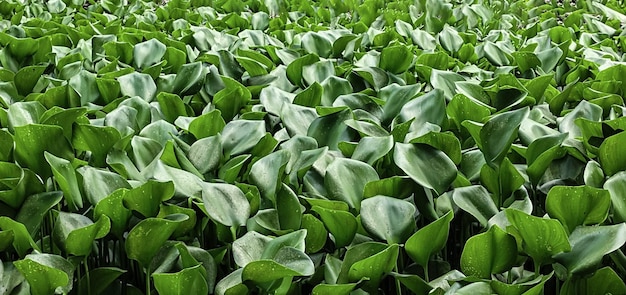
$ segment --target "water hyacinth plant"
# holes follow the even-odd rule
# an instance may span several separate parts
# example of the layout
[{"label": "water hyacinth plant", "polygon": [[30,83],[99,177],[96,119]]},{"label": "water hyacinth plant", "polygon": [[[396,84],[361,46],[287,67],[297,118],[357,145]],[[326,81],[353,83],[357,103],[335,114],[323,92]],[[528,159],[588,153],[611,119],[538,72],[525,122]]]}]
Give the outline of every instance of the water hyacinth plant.
[{"label": "water hyacinth plant", "polygon": [[623,1],[453,0],[245,0],[3,0],[0,7],[0,294],[40,295],[57,294],[503,294],[626,294],[626,151],[626,104],[626,14]]}]

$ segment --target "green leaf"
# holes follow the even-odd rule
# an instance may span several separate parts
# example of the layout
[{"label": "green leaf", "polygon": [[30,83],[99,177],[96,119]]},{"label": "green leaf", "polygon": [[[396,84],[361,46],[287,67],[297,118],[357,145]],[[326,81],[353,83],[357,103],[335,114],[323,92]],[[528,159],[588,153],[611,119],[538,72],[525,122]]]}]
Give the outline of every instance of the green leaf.
[{"label": "green leaf", "polygon": [[388,244],[403,243],[408,237],[410,233],[414,231],[415,227],[414,216],[416,209],[414,205],[406,201],[386,196],[375,196],[362,201],[360,210],[361,222],[364,228],[374,236],[387,241]]},{"label": "green leaf", "polygon": [[249,90],[241,84],[235,80],[227,77],[221,77],[225,85],[225,88],[216,93],[213,98],[213,102],[216,108],[221,111],[222,116],[225,121],[231,121],[251,99],[251,94]]},{"label": "green leaf", "polygon": [[78,74],[73,76],[69,81],[69,85],[80,97],[81,107],[97,101],[100,97],[100,92],[98,88],[96,75],[85,70],[81,70]]},{"label": "green leaf", "polygon": [[222,159],[222,149],[221,136],[217,135],[203,138],[193,143],[189,149],[187,156],[189,160],[200,173],[203,174],[216,169]]},{"label": "green leaf", "polygon": [[618,172],[607,180],[604,185],[604,189],[608,190],[610,194],[611,200],[612,208],[611,212],[613,213],[614,222],[626,222],[626,172]]},{"label": "green leaf", "polygon": [[297,58],[287,65],[286,74],[290,82],[302,88],[305,88],[303,78],[303,67],[309,65],[313,64],[319,61],[319,56],[313,53],[306,54],[308,55]]},{"label": "green leaf", "polygon": [[567,187],[565,186],[555,186],[550,189],[546,198],[546,210],[550,216],[558,219],[564,226],[568,232],[572,232],[577,226],[586,225],[601,224],[607,218],[611,204],[611,196],[608,190],[594,188],[586,186]]},{"label": "green leaf", "polygon": [[325,227],[323,222],[314,216],[310,214],[303,214],[301,220],[301,228],[307,230],[307,235],[305,239],[306,253],[315,253],[321,250],[324,246],[328,237],[328,232]]},{"label": "green leaf", "polygon": [[387,136],[385,137],[363,137],[359,142],[351,158],[357,160],[364,162],[372,166],[375,162],[384,157],[393,149],[394,143],[393,136]]},{"label": "green leaf", "polygon": [[318,143],[318,146],[327,146],[332,150],[337,150],[338,143],[344,141],[350,141],[355,136],[344,122],[345,120],[352,119],[351,110],[347,108],[336,109],[332,109],[329,111],[335,111],[328,114],[324,114],[313,120],[309,127],[306,135],[316,139]]},{"label": "green leaf", "polygon": [[415,232],[405,243],[405,250],[411,259],[419,265],[427,269],[430,258],[444,248],[448,239],[450,224],[454,216],[453,212],[448,212],[443,216]]},{"label": "green leaf", "polygon": [[120,189],[115,191],[97,203],[94,210],[94,216],[98,218],[103,215],[108,217],[111,223],[111,232],[120,238],[127,229],[127,224],[131,217],[132,213],[131,211],[123,205],[123,199],[128,190],[126,189]]},{"label": "green leaf", "polygon": [[332,52],[332,42],[322,35],[315,32],[306,32],[302,37],[302,46],[306,52],[314,54],[318,56],[326,58],[330,56]]},{"label": "green leaf", "polygon": [[488,117],[491,113],[491,110],[485,105],[462,94],[456,94],[452,99],[448,105],[446,111],[449,117],[453,120],[456,125],[458,129],[461,129],[461,123],[466,120],[477,122],[482,122],[484,118]]},{"label": "green leaf", "polygon": [[617,134],[609,137],[604,140],[600,146],[598,155],[599,161],[602,167],[604,172],[607,176],[611,176],[617,173],[617,172],[626,170],[626,155],[621,152],[621,146],[626,140],[626,132],[621,132]]},{"label": "green leaf", "polygon": [[103,293],[119,276],[123,275],[127,271],[114,267],[100,267],[89,270],[89,274],[82,277],[78,283],[78,294],[87,294],[98,295]]},{"label": "green leaf", "polygon": [[180,116],[185,116],[192,115],[188,113],[188,109],[182,100],[178,95],[161,92],[157,94],[156,98],[159,104],[161,110],[165,118],[168,122],[172,123]]},{"label": "green leaf", "polygon": [[122,95],[130,97],[137,96],[148,102],[151,102],[155,96],[157,91],[157,88],[155,83],[150,75],[136,72],[132,72],[132,73],[121,76],[117,78],[117,79],[120,84],[120,90]]},{"label": "green leaf", "polygon": [[399,74],[408,70],[411,65],[413,61],[414,56],[409,47],[402,45],[396,45],[383,48],[380,55],[380,60],[379,67],[384,70],[388,71],[394,74]]},{"label": "green leaf", "polygon": [[23,224],[30,234],[34,237],[39,229],[44,217],[48,215],[49,210],[58,204],[62,199],[63,193],[56,191],[46,192],[28,196],[22,205],[18,213],[15,217],[15,221]]},{"label": "green leaf", "polygon": [[420,277],[416,275],[406,274],[401,274],[393,272],[390,274],[398,281],[407,288],[414,294],[427,294],[434,288],[425,281]]},{"label": "green leaf", "polygon": [[594,273],[591,277],[575,278],[566,281],[561,287],[561,294],[570,294],[577,292],[580,294],[619,294],[626,289],[626,285],[623,280],[613,269],[607,266],[600,269]]},{"label": "green leaf", "polygon": [[63,192],[63,195],[71,210],[77,210],[83,207],[83,202],[79,184],[76,172],[70,161],[55,156],[47,152],[44,152],[44,156],[46,160],[50,165],[55,180]]},{"label": "green leaf", "polygon": [[515,228],[517,233],[521,239],[522,251],[528,254],[534,261],[536,267],[551,262],[553,255],[564,252],[569,252],[571,249],[570,243],[567,238],[567,233],[559,221],[555,219],[546,219],[529,215],[521,211],[514,209],[507,209],[505,212],[509,221]]},{"label": "green leaf", "polygon": [[426,144],[432,147],[440,150],[444,152],[456,165],[460,164],[462,159],[461,150],[461,145],[458,138],[451,133],[445,132],[447,133],[435,132],[431,131],[419,137],[412,139],[409,143],[415,143]]},{"label": "green leaf", "polygon": [[194,62],[192,63],[182,64],[172,84],[172,92],[181,96],[182,97],[195,94],[199,92],[205,80],[206,75],[201,62]]},{"label": "green leaf", "polygon": [[457,188],[453,191],[453,199],[455,204],[465,211],[469,213],[477,219],[483,226],[487,226],[488,221],[499,211],[488,191],[483,186],[477,185]]},{"label": "green leaf", "polygon": [[63,133],[63,129],[59,126],[33,124],[23,126],[15,127],[15,132],[14,136],[15,144],[15,159],[21,165],[29,168],[45,179],[53,174],[44,156],[44,152],[46,151],[56,156],[68,159],[72,159],[74,157],[72,148],[65,138]]},{"label": "green leaf", "polygon": [[217,222],[224,225],[237,227],[245,225],[250,215],[250,205],[247,199],[241,190],[237,187],[233,185],[220,183],[202,183],[202,197],[204,205],[209,217]]},{"label": "green leaf", "polygon": [[13,247],[16,251],[20,257],[24,257],[29,249],[34,249],[39,251],[39,247],[36,245],[27,229],[23,224],[16,221],[6,216],[0,216],[0,228],[4,231],[13,231]]},{"label": "green leaf", "polygon": [[92,162],[95,167],[104,167],[106,163],[106,156],[113,147],[121,138],[120,132],[115,128],[107,126],[97,126],[86,124],[77,124],[74,129],[74,135],[72,139],[72,143],[75,148],[79,150],[92,152]]},{"label": "green leaf", "polygon": [[528,116],[529,112],[529,108],[525,108],[502,113],[493,117],[487,121],[480,131],[481,149],[485,157],[487,163],[494,168],[500,165],[508,152],[512,142],[517,138],[517,132],[522,120]]},{"label": "green leaf", "polygon": [[13,150],[14,142],[12,134],[10,133],[6,130],[0,130],[0,161],[2,161],[9,162],[12,157],[13,153]]},{"label": "green leaf", "polygon": [[15,127],[38,123],[40,118],[46,111],[45,107],[41,103],[37,102],[16,102],[10,106],[6,114],[8,121],[8,126],[10,131],[14,131]]},{"label": "green leaf", "polygon": [[446,99],[447,100],[451,100],[457,92],[457,86],[460,82],[464,82],[467,80],[462,76],[454,72],[448,71],[443,71],[432,69],[429,76],[425,78],[428,78],[433,88],[442,90]]},{"label": "green leaf", "polygon": [[193,134],[197,139],[200,139],[213,136],[222,131],[226,124],[219,110],[214,110],[212,111],[197,117],[190,122],[188,128],[189,132]]},{"label": "green leaf", "polygon": [[95,223],[89,218],[79,214],[71,213],[59,212],[57,218],[53,231],[55,243],[69,254],[77,256],[86,256],[90,254],[94,240],[102,238],[107,235],[110,229],[110,221],[107,216],[103,216]]},{"label": "green leaf", "polygon": [[433,189],[439,194],[445,192],[457,176],[457,170],[455,165],[445,153],[430,146],[422,144],[410,144],[396,143],[394,150],[394,163],[410,177],[419,184],[427,188]]},{"label": "green leaf", "polygon": [[494,225],[487,232],[473,236],[466,242],[461,255],[461,268],[464,273],[471,276],[475,276],[479,278],[489,279],[492,274],[498,274],[510,270],[515,263],[517,258],[517,247],[515,238],[498,227]]},{"label": "green leaf", "polygon": [[371,181],[378,180],[378,173],[370,166],[362,162],[350,159],[341,158],[337,158],[327,167],[324,179],[324,185],[329,193],[329,198],[346,202],[352,208],[359,210],[363,196],[363,192],[366,184]]},{"label": "green leaf", "polygon": [[377,289],[384,276],[390,273],[395,266],[399,253],[399,247],[396,243],[369,257],[355,262],[349,266],[348,277],[348,281],[355,282],[369,277],[369,281],[365,282],[363,288],[373,290]]},{"label": "green leaf", "polygon": [[411,126],[412,130],[420,131],[424,130],[424,126],[429,126],[425,123],[429,123],[442,126],[447,119],[444,93],[439,90],[434,90],[421,96],[419,96],[405,104],[402,108],[399,115],[396,118],[396,123],[400,123],[409,121],[413,119]]},{"label": "green leaf", "polygon": [[[180,223],[188,219],[187,215],[181,214],[175,214],[162,218],[148,218],[141,221],[130,230],[126,239],[125,250],[129,258],[138,261],[142,267],[149,267],[153,258],[164,243],[176,229]],[[145,242],[150,240],[150,244]]]},{"label": "green leaf", "polygon": [[263,197],[276,203],[277,194],[281,187],[281,181],[284,175],[285,168],[290,158],[290,153],[286,150],[281,150],[270,154],[260,159],[252,165],[249,176],[251,184],[253,184],[257,186]]},{"label": "green leaf", "polygon": [[133,56],[134,64],[139,68],[143,69],[158,63],[165,54],[167,47],[156,39],[151,39],[144,42],[140,43],[134,45],[133,50]]},{"label": "green leaf", "polygon": [[89,166],[85,166],[78,169],[77,171],[82,175],[83,181],[83,187],[84,195],[89,202],[93,205],[98,204],[103,199],[108,196],[116,190],[120,188],[131,188],[130,184],[124,178],[117,174],[104,170],[97,169]]},{"label": "green leaf", "polygon": [[284,230],[296,230],[300,229],[301,224],[302,220],[302,212],[301,205],[296,195],[291,188],[285,184],[281,184],[281,188],[278,189],[276,193],[276,207],[278,215],[279,220],[280,228]]},{"label": "green leaf", "polygon": [[273,281],[287,277],[292,277],[306,275],[311,275],[309,274],[304,274],[290,268],[277,262],[270,260],[258,260],[260,261],[255,261],[248,264],[243,269],[242,276],[242,280],[247,281],[247,280],[252,281],[256,283],[264,283]]},{"label": "green leaf", "polygon": [[622,247],[626,241],[626,224],[620,222],[620,224],[601,226],[584,226],[576,228],[569,236],[569,242],[571,245],[571,251],[564,253],[560,253],[554,256],[554,259],[564,266],[567,270],[568,277],[575,275],[582,275],[591,273],[596,270],[598,265],[604,256]]},{"label": "green leaf", "polygon": [[160,294],[167,294],[178,295],[198,293],[207,294],[209,291],[206,279],[203,274],[201,265],[196,265],[196,266],[185,268],[177,273],[156,273],[152,275],[154,280],[155,287]]},{"label": "green leaf", "polygon": [[125,207],[129,209],[137,212],[144,217],[156,217],[159,212],[160,206],[162,202],[170,199],[174,196],[175,190],[173,182],[161,182],[152,180],[148,180],[147,182],[139,186],[129,190],[124,194],[123,201]]},{"label": "green leaf", "polygon": [[331,295],[329,294],[338,295],[349,295],[356,287],[358,283],[351,283],[349,284],[318,284],[312,289],[312,294],[317,295]]},{"label": "green leaf", "polygon": [[15,267],[21,272],[29,283],[31,293],[35,295],[41,295],[54,294],[57,288],[66,293],[71,289],[74,269],[73,265],[63,257],[52,254],[30,254],[25,257],[25,259],[14,262]]},{"label": "green leaf", "polygon": [[528,166],[527,173],[532,183],[537,184],[554,159],[555,160],[564,156],[566,151],[561,145],[568,135],[566,132],[558,135],[548,135],[532,141],[527,150],[526,155]]},{"label": "green leaf", "polygon": [[369,182],[366,185],[364,191],[364,198],[369,198],[377,195],[381,195],[388,196],[400,199],[404,199],[410,197],[413,193],[416,187],[415,182],[406,176],[394,176],[392,177],[383,179]]},{"label": "green leaf", "polygon": [[222,143],[224,154],[229,156],[234,155],[239,155],[252,149],[266,134],[265,124],[264,121],[249,120],[245,120],[235,120],[228,123],[224,128],[222,132]]},{"label": "green leaf", "polygon": [[46,70],[46,66],[27,66],[20,69],[15,75],[14,80],[15,86],[19,94],[25,96],[31,93],[39,80],[42,76]]},{"label": "green leaf", "polygon": [[317,213],[328,230],[334,238],[335,247],[340,248],[350,244],[354,238],[357,231],[357,222],[355,217],[349,212],[325,208],[318,206],[313,206],[311,210]]},{"label": "green leaf", "polygon": [[308,107],[315,107],[320,105],[322,100],[322,96],[324,92],[323,87],[319,83],[315,82],[304,90],[296,95],[293,101],[293,105],[294,104],[300,105]]}]

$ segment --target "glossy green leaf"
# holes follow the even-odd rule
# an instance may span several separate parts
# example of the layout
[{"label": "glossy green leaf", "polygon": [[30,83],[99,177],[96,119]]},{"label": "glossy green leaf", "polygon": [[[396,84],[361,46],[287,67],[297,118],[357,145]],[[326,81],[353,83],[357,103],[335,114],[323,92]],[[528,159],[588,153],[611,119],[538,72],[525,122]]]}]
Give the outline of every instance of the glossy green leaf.
[{"label": "glossy green leaf", "polygon": [[127,223],[131,216],[131,210],[127,209],[123,204],[124,196],[128,190],[124,189],[119,189],[114,192],[97,203],[94,210],[94,215],[99,217],[99,216],[103,215],[107,216],[111,223],[111,232],[115,234],[117,237],[121,237],[126,230]]},{"label": "glossy green leaf", "polygon": [[301,228],[307,230],[307,235],[305,239],[306,253],[315,253],[321,250],[324,246],[328,237],[328,232],[325,227],[323,222],[314,216],[310,214],[303,214],[301,220]]},{"label": "glossy green leaf", "polygon": [[603,256],[616,250],[623,246],[626,241],[626,224],[620,222],[620,224],[601,226],[585,226],[576,228],[569,236],[569,242],[571,245],[571,252],[561,253],[554,256],[554,259],[564,266],[567,270],[568,277],[575,275],[581,275],[590,273],[597,269],[598,263],[602,260]]},{"label": "glossy green leaf", "polygon": [[401,243],[407,240],[410,233],[414,231],[415,227],[414,222],[414,216],[416,209],[414,205],[406,201],[386,196],[375,196],[361,201],[361,208],[360,213],[362,226],[374,236],[387,241],[388,244]]},{"label": "glossy green leaf", "polygon": [[258,187],[262,197],[275,202],[277,198],[276,196],[281,187],[281,181],[283,177],[285,168],[290,158],[290,153],[286,150],[281,150],[274,153],[269,154],[253,164],[250,170],[250,182]]},{"label": "glossy green leaf", "polygon": [[205,208],[210,218],[224,225],[237,227],[240,226],[245,225],[250,213],[250,205],[247,199],[241,190],[237,187],[233,185],[220,183],[202,183],[202,197]]},{"label": "glossy green leaf", "polygon": [[134,45],[133,50],[133,56],[134,64],[139,68],[145,68],[150,66],[159,62],[164,55],[167,49],[165,45],[156,39],[151,39],[144,42],[140,43]]},{"label": "glossy green leaf", "polygon": [[348,273],[348,279],[353,282],[360,280],[364,278],[369,278],[369,281],[364,283],[364,289],[368,289],[377,288],[384,276],[390,273],[394,267],[399,254],[399,247],[397,244],[393,244],[370,257],[354,262],[350,267]]},{"label": "glossy green leaf", "polygon": [[129,190],[124,195],[124,206],[129,209],[137,212],[145,217],[155,217],[159,211],[159,208],[162,202],[168,200],[174,196],[175,190],[173,182],[161,182],[149,180],[142,185]]},{"label": "glossy green leaf", "polygon": [[527,117],[529,112],[528,108],[527,108],[506,112],[495,116],[487,121],[480,131],[481,149],[489,166],[499,166],[502,161],[508,152],[512,142],[517,138],[517,131],[523,119]]},{"label": "glossy green leaf", "polygon": [[72,141],[73,146],[77,149],[85,151],[91,151],[92,155],[92,159],[94,166],[101,167],[105,165],[107,155],[113,146],[121,139],[121,135],[115,128],[107,126],[96,126],[85,124],[80,124],[75,126]]},{"label": "glossy green leaf", "polygon": [[157,90],[156,84],[148,74],[134,72],[129,74],[121,76],[117,79],[120,84],[120,90],[122,95],[130,97],[137,96],[148,102],[152,101],[156,94]]},{"label": "glossy green leaf", "polygon": [[521,239],[522,251],[528,254],[533,260],[537,267],[546,263],[551,262],[554,255],[564,252],[569,252],[571,249],[570,243],[567,238],[567,233],[559,221],[555,219],[546,219],[529,215],[521,211],[513,209],[508,209],[505,211],[509,221],[515,228]]},{"label": "glossy green leaf", "polygon": [[50,294],[54,294],[57,289],[63,292],[67,292],[71,289],[74,269],[73,265],[63,257],[52,254],[30,254],[25,257],[25,259],[14,262],[15,267],[22,273],[31,286],[30,290],[32,294],[39,295]]},{"label": "glossy green leaf", "polygon": [[568,280],[562,285],[560,294],[570,294],[577,291],[580,294],[619,294],[625,290],[626,290],[626,285],[623,280],[611,267],[603,267],[594,273],[591,277],[579,278]]},{"label": "glossy green leaf", "polygon": [[84,275],[80,280],[78,284],[78,292],[82,294],[89,293],[94,295],[103,294],[108,286],[109,287],[117,278],[127,272],[119,268],[113,267],[100,267],[93,269],[89,270],[89,275]]},{"label": "glossy green leaf", "polygon": [[59,212],[57,218],[53,232],[55,241],[59,247],[65,250],[69,254],[77,256],[84,256],[89,255],[92,249],[92,244],[95,239],[103,238],[110,231],[110,221],[107,216],[103,216],[95,223],[85,216],[73,213],[69,213]]},{"label": "glossy green leaf", "polygon": [[[133,227],[128,234],[125,245],[125,249],[129,258],[138,261],[142,267],[148,267],[150,263],[163,244],[177,228],[180,223],[188,218],[185,214],[175,214],[162,218],[148,218],[143,220]],[[145,241],[152,241],[146,244]]]},{"label": "glossy green leaf", "polygon": [[201,271],[202,267],[200,264],[196,266],[187,268],[175,273],[163,273],[153,274],[155,287],[160,294],[171,294],[175,295],[188,294],[199,292],[203,294],[208,293],[208,287],[207,282]]},{"label": "glossy green leaf", "polygon": [[410,49],[406,46],[402,45],[397,45],[395,46],[385,47],[382,51],[380,57],[380,62],[379,67],[384,70],[388,71],[394,74],[399,74],[407,70],[411,65],[413,61],[413,54]]},{"label": "glossy green leaf", "polygon": [[613,214],[614,222],[622,222],[626,221],[626,172],[619,172],[612,176],[606,181],[604,185],[604,189],[608,190],[610,194]]},{"label": "glossy green leaf", "polygon": [[626,139],[626,133],[622,132],[609,137],[604,140],[600,146],[598,158],[604,172],[607,176],[611,176],[620,171],[626,170],[626,158],[623,153],[619,152],[621,145]]},{"label": "glossy green leaf", "polygon": [[27,229],[23,224],[16,221],[6,216],[0,216],[0,228],[4,231],[13,231],[13,247],[16,251],[20,257],[24,257],[27,253],[28,250],[32,249],[39,250],[38,244],[36,245]]},{"label": "glossy green leaf", "polygon": [[40,175],[45,179],[53,174],[44,157],[44,152],[46,151],[56,156],[68,159],[73,159],[73,154],[71,146],[64,137],[62,128],[58,126],[46,125],[33,124],[17,127],[15,127],[15,158],[17,162]]},{"label": "glossy green leaf", "polygon": [[555,186],[550,189],[546,198],[546,210],[550,216],[558,219],[564,226],[568,232],[572,232],[577,226],[586,225],[601,224],[607,218],[611,204],[611,198],[609,190],[598,189],[586,186],[571,187],[561,186]]},{"label": "glossy green leaf", "polygon": [[445,213],[445,215],[415,232],[405,243],[405,250],[409,257],[419,265],[426,268],[431,257],[443,249],[447,242],[450,228],[450,223],[455,215],[451,212]]},{"label": "glossy green leaf", "polygon": [[57,205],[62,199],[63,193],[56,191],[46,192],[28,196],[22,205],[18,213],[15,217],[15,221],[23,224],[31,235],[34,237],[39,229],[43,220],[48,214],[50,209]]},{"label": "glossy green leaf", "polygon": [[357,219],[349,212],[330,209],[317,206],[313,206],[312,210],[317,213],[329,232],[331,233],[334,239],[335,246],[338,248],[343,247],[350,244],[354,238],[357,231]]},{"label": "glossy green leaf", "polygon": [[514,264],[517,258],[517,245],[514,237],[505,232],[497,226],[491,226],[487,232],[473,236],[465,244],[461,257],[461,268],[465,274],[486,279],[490,278],[492,274],[497,274],[509,270]]},{"label": "glossy green leaf", "polygon": [[332,199],[346,202],[350,207],[358,210],[361,206],[361,202],[363,198],[363,193],[366,183],[379,179],[377,172],[370,166],[362,162],[350,159],[338,158],[329,165],[326,170],[326,174],[324,178],[324,185],[329,193],[329,197]]},{"label": "glossy green leaf", "polygon": [[452,161],[445,153],[430,146],[422,144],[408,144],[396,143],[394,150],[394,163],[415,181],[422,186],[435,190],[439,194],[445,192],[456,177],[457,173],[456,167]]},{"label": "glossy green leaf", "polygon": [[46,69],[46,66],[28,66],[20,69],[15,75],[14,80],[15,86],[19,94],[25,96],[29,94],[33,89],[36,85],[38,81],[42,76]]}]

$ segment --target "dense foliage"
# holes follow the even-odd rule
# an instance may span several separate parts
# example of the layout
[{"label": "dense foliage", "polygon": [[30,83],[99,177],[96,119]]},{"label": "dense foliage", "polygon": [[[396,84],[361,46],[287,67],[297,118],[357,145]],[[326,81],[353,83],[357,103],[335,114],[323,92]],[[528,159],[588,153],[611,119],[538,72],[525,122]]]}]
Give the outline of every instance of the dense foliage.
[{"label": "dense foliage", "polygon": [[2,0],[0,10],[0,294],[246,294],[509,294],[626,294],[626,149],[626,56],[626,18],[623,1],[404,0],[389,2],[381,0],[174,0],[164,1],[102,0]]}]

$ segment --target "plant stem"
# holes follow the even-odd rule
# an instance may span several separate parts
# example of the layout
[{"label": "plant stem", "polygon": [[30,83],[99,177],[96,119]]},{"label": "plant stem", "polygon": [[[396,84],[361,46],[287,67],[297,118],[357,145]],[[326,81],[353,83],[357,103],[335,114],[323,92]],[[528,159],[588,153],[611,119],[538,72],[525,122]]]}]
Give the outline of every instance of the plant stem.
[{"label": "plant stem", "polygon": [[90,295],[91,295],[91,286],[88,262],[87,256],[85,256],[84,263],[85,272],[85,276],[87,283],[87,294]]},{"label": "plant stem", "polygon": [[424,269],[425,281],[427,282],[431,281],[429,279],[429,276],[428,263],[422,268]]},{"label": "plant stem", "polygon": [[[396,290],[396,295],[401,295],[402,293],[401,285],[398,279],[394,278]],[[398,266],[398,262],[396,262],[396,264],[394,268],[394,270],[396,273],[400,273],[399,270]]]},{"label": "plant stem", "polygon": [[150,271],[149,267],[145,269],[146,273],[145,282],[146,280],[146,295],[150,295],[151,293],[150,276]]}]

